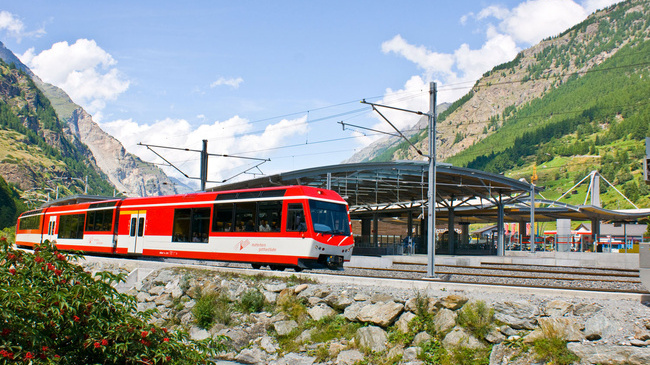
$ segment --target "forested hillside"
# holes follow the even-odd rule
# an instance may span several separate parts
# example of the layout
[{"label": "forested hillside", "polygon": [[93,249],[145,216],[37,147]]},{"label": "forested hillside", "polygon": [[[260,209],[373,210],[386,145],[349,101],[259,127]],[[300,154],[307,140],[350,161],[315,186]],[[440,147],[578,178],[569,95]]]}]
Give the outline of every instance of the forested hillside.
[{"label": "forested hillside", "polygon": [[[539,176],[537,184],[547,187],[546,198],[556,198],[594,169],[639,205],[650,206],[650,193],[642,178],[641,161],[645,153],[644,138],[650,135],[650,71],[650,3],[642,1],[627,1],[595,14],[576,26],[521,53],[512,61],[498,66],[483,76],[469,93],[457,101],[439,118],[438,139],[445,160],[457,166],[464,166],[530,180],[535,165]],[[612,208],[630,208],[629,203],[621,204],[604,182],[600,187],[604,194],[603,204]],[[412,152],[404,145],[379,158],[388,159],[412,158]],[[418,143],[429,143],[425,133],[413,139]],[[566,202],[581,203],[575,195]]]},{"label": "forested hillside", "polygon": [[59,120],[49,101],[36,86],[32,80],[26,73],[0,61],[0,174],[9,185],[14,186],[26,192],[18,200],[9,188],[9,193],[16,202],[16,207],[21,208],[23,200],[35,204],[46,199],[49,193],[53,199],[57,190],[63,195],[83,193],[85,181],[87,178],[89,194],[111,195],[114,189],[95,168],[92,157],[88,152],[87,147],[77,140],[70,141],[64,136],[70,132],[66,130],[66,125]]}]

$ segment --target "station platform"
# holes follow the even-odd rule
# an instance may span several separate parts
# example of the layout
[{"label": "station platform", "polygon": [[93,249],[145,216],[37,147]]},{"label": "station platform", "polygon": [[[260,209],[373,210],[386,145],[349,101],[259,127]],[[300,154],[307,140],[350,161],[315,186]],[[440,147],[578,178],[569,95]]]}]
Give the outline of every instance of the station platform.
[{"label": "station platform", "polygon": [[[482,263],[497,263],[570,267],[598,268],[639,270],[639,253],[633,253],[555,252],[545,252],[507,251],[504,256],[476,256],[454,255],[436,255],[434,259],[435,265],[481,266]],[[344,266],[370,268],[390,268],[395,264],[416,264],[427,265],[427,255],[396,255],[374,256],[353,256],[350,261]]]}]

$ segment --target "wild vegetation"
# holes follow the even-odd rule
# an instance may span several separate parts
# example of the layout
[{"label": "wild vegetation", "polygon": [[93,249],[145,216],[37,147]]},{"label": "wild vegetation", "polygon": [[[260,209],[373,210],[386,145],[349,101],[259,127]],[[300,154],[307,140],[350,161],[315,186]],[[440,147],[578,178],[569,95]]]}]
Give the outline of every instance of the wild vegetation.
[{"label": "wild vegetation", "polygon": [[60,252],[47,241],[34,249],[33,253],[14,249],[3,236],[0,240],[0,305],[0,354],[3,363],[60,364],[190,364],[205,363],[212,354],[225,348],[223,343],[212,341],[192,341],[186,332],[168,329],[150,323],[153,311],[138,312],[135,297],[117,292],[111,284],[124,280],[123,274],[99,273],[94,276],[70,261],[80,255]]}]

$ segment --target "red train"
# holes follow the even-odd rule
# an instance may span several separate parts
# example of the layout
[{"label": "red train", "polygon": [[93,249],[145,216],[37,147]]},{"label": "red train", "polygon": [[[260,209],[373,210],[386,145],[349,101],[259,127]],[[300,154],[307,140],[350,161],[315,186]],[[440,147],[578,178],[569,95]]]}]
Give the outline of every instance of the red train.
[{"label": "red train", "polygon": [[17,246],[31,247],[46,240],[56,243],[58,249],[118,255],[164,257],[243,262],[251,263],[255,269],[267,265],[276,270],[292,267],[296,269],[325,267],[338,270],[350,259],[354,243],[351,231],[347,203],[334,191],[303,186],[284,186],[280,187],[198,193],[183,195],[103,200],[65,205],[56,205],[23,213],[18,219],[16,241]]}]

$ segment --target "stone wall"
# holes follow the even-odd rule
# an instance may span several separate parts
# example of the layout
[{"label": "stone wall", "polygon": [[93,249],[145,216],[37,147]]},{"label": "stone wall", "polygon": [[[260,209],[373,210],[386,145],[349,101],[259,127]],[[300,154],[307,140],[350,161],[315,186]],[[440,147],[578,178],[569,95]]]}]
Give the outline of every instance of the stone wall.
[{"label": "stone wall", "polygon": [[[154,270],[141,282],[135,284],[128,291],[137,298],[139,310],[158,309],[155,321],[170,327],[185,328],[196,340],[222,334],[231,338],[231,351],[221,355],[221,360],[252,364],[354,364],[359,361],[404,364],[423,364],[423,348],[434,343],[439,344],[449,356],[461,348],[489,359],[490,364],[515,364],[544,363],[535,352],[535,341],[552,335],[568,342],[566,348],[578,356],[582,364],[650,364],[650,304],[632,300],[567,298],[519,293],[506,293],[475,291],[419,290],[387,286],[325,284],[303,282],[295,277],[242,276],[211,270],[164,268]],[[216,323],[207,329],[199,328],[192,310],[201,294],[210,292],[224,294],[230,302],[229,324]],[[458,315],[481,302],[491,310],[489,330],[480,336],[463,324]],[[243,295],[251,290],[260,292],[267,303],[262,311],[247,314],[238,309]],[[313,340],[333,322],[354,325],[355,330],[320,342]],[[103,270],[108,267],[95,264],[92,269]],[[282,346],[288,343],[294,344],[290,349]]]}]

